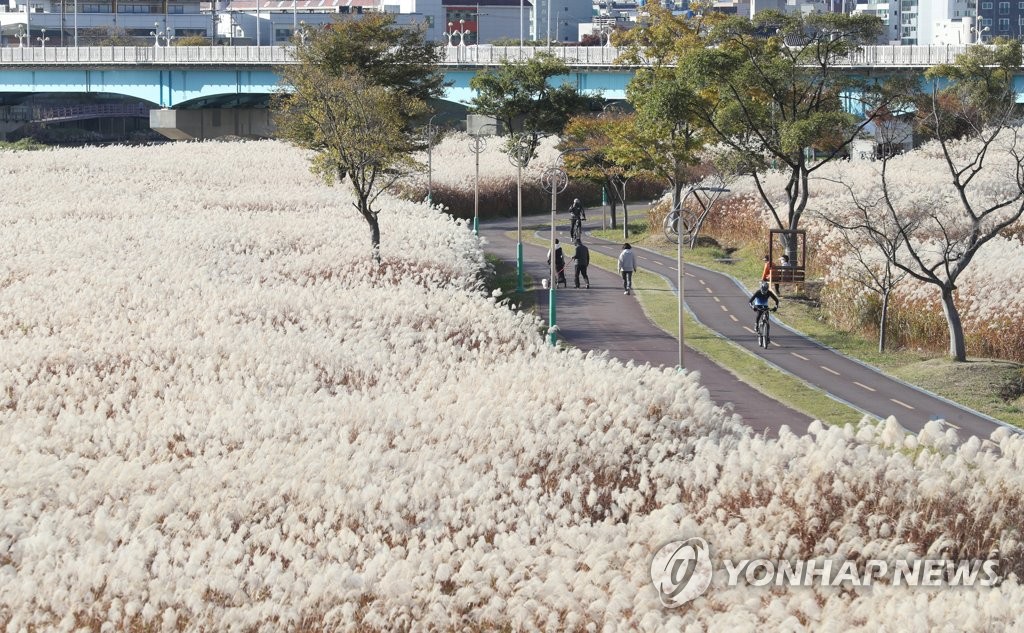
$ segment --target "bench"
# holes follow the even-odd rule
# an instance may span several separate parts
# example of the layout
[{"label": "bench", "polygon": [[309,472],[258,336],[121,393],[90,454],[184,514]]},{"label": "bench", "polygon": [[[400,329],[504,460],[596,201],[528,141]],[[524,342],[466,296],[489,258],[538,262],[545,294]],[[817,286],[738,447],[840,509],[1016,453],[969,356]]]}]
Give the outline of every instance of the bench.
[{"label": "bench", "polygon": [[805,272],[802,268],[782,267],[773,267],[771,275],[771,282],[778,284],[802,284],[805,280]]}]

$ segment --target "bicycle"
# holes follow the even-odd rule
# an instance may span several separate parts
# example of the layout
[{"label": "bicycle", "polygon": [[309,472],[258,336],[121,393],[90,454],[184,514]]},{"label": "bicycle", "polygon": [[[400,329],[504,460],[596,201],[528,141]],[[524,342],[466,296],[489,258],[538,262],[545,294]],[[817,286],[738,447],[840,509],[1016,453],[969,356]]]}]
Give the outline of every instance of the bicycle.
[{"label": "bicycle", "polygon": [[[755,331],[758,339],[758,345],[763,348],[767,349],[770,342],[770,327],[769,308],[766,306],[752,306],[757,314]],[[777,306],[770,309],[773,312],[777,310]]]},{"label": "bicycle", "polygon": [[570,225],[570,237],[573,243],[581,238],[582,232],[582,224],[583,220],[580,218],[572,218]]}]

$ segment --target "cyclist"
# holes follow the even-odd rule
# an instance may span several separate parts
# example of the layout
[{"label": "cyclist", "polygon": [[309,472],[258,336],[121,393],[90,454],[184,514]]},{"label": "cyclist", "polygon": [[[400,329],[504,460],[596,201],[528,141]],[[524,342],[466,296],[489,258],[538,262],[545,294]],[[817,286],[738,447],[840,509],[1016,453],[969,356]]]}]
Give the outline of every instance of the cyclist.
[{"label": "cyclist", "polygon": [[[755,319],[755,332],[757,331],[761,318],[767,318],[768,305],[769,299],[774,300],[775,304],[775,311],[779,306],[779,298],[770,288],[769,282],[765,280],[760,282],[759,289],[753,293],[748,302],[757,315]],[[765,341],[766,346],[769,341]]]},{"label": "cyclist", "polygon": [[581,236],[582,226],[582,222],[586,220],[585,210],[579,198],[575,198],[569,208],[570,220],[570,234],[573,239],[577,239]]}]

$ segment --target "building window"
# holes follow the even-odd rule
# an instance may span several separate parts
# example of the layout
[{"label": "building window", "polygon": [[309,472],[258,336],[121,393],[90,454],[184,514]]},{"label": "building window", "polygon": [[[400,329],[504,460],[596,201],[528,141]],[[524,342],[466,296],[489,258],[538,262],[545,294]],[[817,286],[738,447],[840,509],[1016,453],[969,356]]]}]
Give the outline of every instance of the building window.
[{"label": "building window", "polygon": [[1009,18],[1000,18],[998,21],[998,30],[1004,32],[1009,31],[1010,26],[1010,22]]},{"label": "building window", "polygon": [[1010,6],[1010,2],[999,2],[999,15],[1009,15]]},{"label": "building window", "polygon": [[991,10],[993,7],[993,3],[991,2],[982,2],[981,6],[982,10]]}]

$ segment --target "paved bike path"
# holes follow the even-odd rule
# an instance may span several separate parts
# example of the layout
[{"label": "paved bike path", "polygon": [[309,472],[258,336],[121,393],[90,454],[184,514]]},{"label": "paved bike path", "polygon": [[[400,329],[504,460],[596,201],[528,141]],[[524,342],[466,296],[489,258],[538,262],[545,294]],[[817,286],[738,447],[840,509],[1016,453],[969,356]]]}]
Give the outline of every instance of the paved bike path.
[{"label": "paved bike path", "polygon": [[[903,427],[917,432],[931,419],[945,420],[962,437],[973,435],[985,438],[1002,426],[1015,428],[898,380],[809,339],[780,323],[776,317],[785,315],[786,299],[783,295],[779,312],[773,313],[770,346],[765,350],[758,347],[754,329],[754,314],[748,303],[750,293],[732,277],[694,265],[686,265],[684,252],[684,291],[687,306],[701,323],[749,351],[856,408],[881,419],[894,415]],[[645,249],[634,248],[639,267],[666,275],[674,282],[676,278],[676,259]],[[615,257],[621,249],[621,243],[612,243],[587,235],[586,243],[592,250]]]},{"label": "paved bike path", "polygon": [[[556,289],[556,305],[560,336],[575,346],[583,350],[607,351],[612,356],[625,362],[648,363],[654,366],[675,367],[679,351],[677,340],[652,323],[643,312],[635,297],[623,295],[621,277],[592,265],[589,270],[591,289],[574,289],[571,271],[572,263],[567,261],[567,276],[569,287]],[[686,347],[686,370],[700,372],[702,382],[717,405],[729,406],[754,430],[775,435],[784,424],[797,433],[804,433],[812,420],[807,416],[782,405],[745,383],[691,348]],[[516,229],[515,218],[480,224],[481,235],[487,239],[484,249],[514,266],[516,258],[516,241],[505,234]],[[547,249],[524,242],[524,270],[536,281],[548,276]],[[539,314],[547,315],[548,291],[540,288],[535,288]],[[567,227],[558,234],[559,240],[568,241]],[[534,226],[539,218],[533,217],[528,222]]]}]

